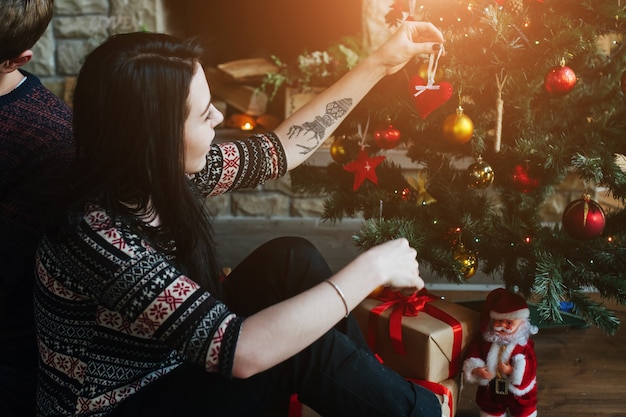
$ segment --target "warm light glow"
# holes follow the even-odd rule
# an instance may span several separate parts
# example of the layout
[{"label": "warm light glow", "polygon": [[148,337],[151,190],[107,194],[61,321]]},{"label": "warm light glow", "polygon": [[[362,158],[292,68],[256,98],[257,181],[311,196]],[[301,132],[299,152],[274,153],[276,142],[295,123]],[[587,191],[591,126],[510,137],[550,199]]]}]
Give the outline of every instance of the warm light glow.
[{"label": "warm light glow", "polygon": [[249,131],[255,129],[257,125],[257,122],[254,117],[250,116],[246,114],[235,114],[230,116],[226,122],[226,126],[237,128],[244,131]]},{"label": "warm light glow", "polygon": [[608,242],[611,243],[614,241],[614,240],[612,236],[609,236],[607,239]]},{"label": "warm light glow", "polygon": [[531,237],[528,236],[524,238],[524,242],[528,244],[529,243],[531,242]]}]

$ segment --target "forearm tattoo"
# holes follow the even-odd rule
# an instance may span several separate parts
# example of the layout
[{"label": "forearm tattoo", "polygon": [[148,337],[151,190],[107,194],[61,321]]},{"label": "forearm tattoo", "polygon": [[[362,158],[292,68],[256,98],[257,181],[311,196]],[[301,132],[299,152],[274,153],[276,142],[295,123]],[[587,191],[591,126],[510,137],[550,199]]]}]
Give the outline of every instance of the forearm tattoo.
[{"label": "forearm tattoo", "polygon": [[289,139],[303,136],[304,142],[296,145],[302,148],[301,154],[307,154],[315,150],[326,137],[326,130],[347,114],[354,101],[350,98],[345,98],[327,104],[325,114],[321,116],[316,116],[314,120],[309,122],[305,122],[300,125],[295,125],[290,127],[287,133]]}]

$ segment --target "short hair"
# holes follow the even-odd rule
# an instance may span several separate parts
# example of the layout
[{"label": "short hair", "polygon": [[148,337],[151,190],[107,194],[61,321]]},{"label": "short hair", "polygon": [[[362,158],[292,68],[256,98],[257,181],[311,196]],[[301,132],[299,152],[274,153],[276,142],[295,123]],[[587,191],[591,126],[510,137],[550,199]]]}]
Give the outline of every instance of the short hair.
[{"label": "short hair", "polygon": [[53,14],[53,0],[2,0],[2,5],[0,8],[0,62],[18,57],[21,53],[31,48],[39,39],[43,34],[51,21]]}]

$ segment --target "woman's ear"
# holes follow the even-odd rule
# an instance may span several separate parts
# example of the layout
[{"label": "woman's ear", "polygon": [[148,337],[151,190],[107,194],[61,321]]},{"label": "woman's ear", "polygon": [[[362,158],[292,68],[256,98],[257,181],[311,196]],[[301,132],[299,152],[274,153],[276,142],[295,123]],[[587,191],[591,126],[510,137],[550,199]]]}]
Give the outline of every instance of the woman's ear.
[{"label": "woman's ear", "polygon": [[5,61],[1,64],[1,71],[5,73],[13,72],[27,63],[31,60],[33,55],[32,50],[26,50],[18,56],[14,58],[9,59]]}]

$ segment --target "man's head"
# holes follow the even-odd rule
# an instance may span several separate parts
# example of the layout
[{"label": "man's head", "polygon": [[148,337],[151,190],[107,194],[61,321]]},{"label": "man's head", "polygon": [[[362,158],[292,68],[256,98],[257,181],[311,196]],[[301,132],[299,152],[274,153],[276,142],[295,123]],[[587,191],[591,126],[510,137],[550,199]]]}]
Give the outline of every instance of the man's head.
[{"label": "man's head", "polygon": [[46,29],[53,15],[53,0],[2,0],[2,7],[0,7],[0,65],[2,72],[10,72],[29,62],[32,56],[30,49],[39,39]]}]

